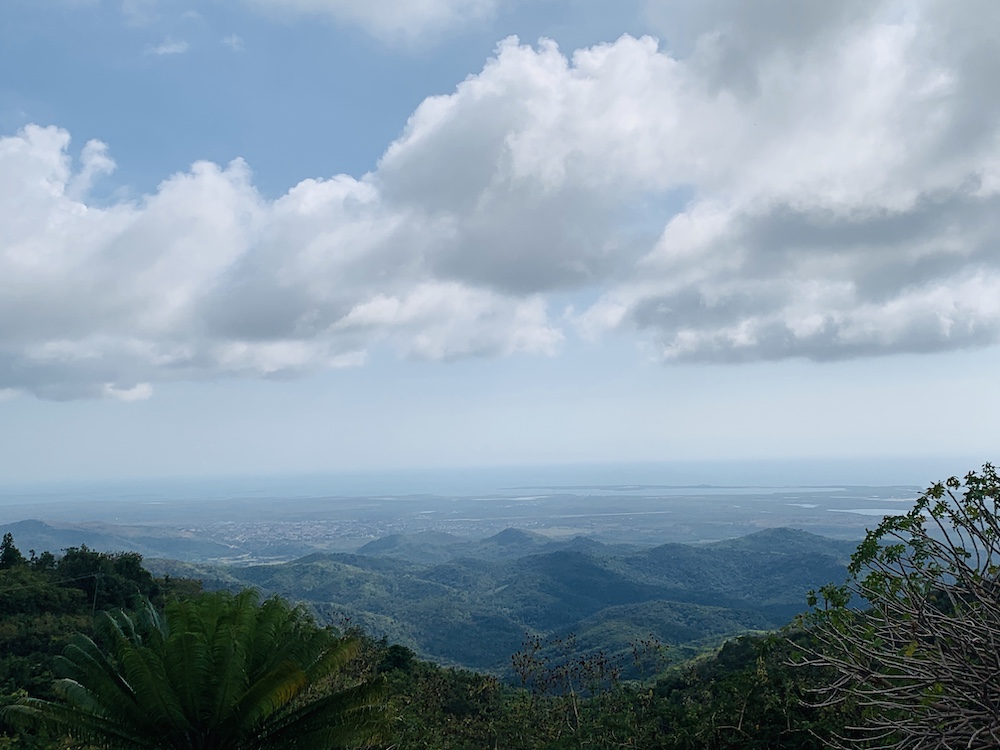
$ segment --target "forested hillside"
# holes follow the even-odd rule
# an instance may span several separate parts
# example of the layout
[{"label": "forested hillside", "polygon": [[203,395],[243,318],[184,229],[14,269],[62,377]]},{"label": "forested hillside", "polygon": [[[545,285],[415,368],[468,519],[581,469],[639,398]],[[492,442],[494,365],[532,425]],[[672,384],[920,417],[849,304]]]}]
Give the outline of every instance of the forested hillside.
[{"label": "forested hillside", "polygon": [[[825,731],[842,719],[836,712],[802,708],[799,700],[817,675],[789,667],[790,645],[781,637],[744,638],[726,645],[722,651],[664,673],[663,645],[654,639],[632,641],[627,654],[614,655],[600,650],[599,634],[622,635],[608,623],[630,623],[640,629],[663,622],[698,634],[699,615],[707,624],[717,612],[702,605],[654,602],[602,607],[603,617],[587,619],[589,636],[531,640],[515,645],[511,680],[418,660],[412,651],[348,625],[348,632],[362,647],[333,684],[385,686],[385,740],[397,748],[471,749],[484,747],[533,748],[626,747],[639,748],[760,747],[815,747],[814,731]],[[52,679],[60,674],[54,659],[78,632],[108,644],[107,623],[95,633],[94,616],[105,609],[130,611],[145,599],[160,608],[167,602],[202,597],[197,581],[150,575],[137,553],[106,554],[71,547],[59,559],[48,553],[23,557],[8,535],[4,541],[0,572],[0,672],[3,677],[2,705],[8,706],[27,696],[52,699]],[[665,553],[661,549],[652,556],[632,553],[622,558],[590,558],[581,574],[621,583],[631,566],[646,570],[647,582],[634,581],[630,593],[662,585],[646,568]],[[370,559],[368,569],[322,558],[275,569],[275,575],[290,576],[297,570],[314,575],[314,583],[349,568],[387,575],[386,560]],[[533,561],[542,580],[557,581],[566,564],[581,560],[566,550],[514,565],[506,575],[524,576]],[[0,746],[11,748],[45,748],[63,745],[58,730],[21,732],[6,724]],[[473,628],[461,634],[455,636],[473,642],[481,633]],[[363,582],[356,579],[340,583],[341,591]],[[608,587],[591,591],[593,597],[612,591]],[[120,622],[141,622],[142,612]],[[639,680],[623,679],[630,667]],[[677,612],[688,613],[683,624]],[[722,628],[745,624],[733,621]]]},{"label": "forested hillside", "polygon": [[159,605],[173,597],[192,595],[201,589],[197,581],[154,577],[142,566],[142,556],[132,552],[112,554],[95,552],[84,546],[67,548],[58,558],[50,552],[22,554],[8,533],[0,544],[0,706],[23,694],[48,695],[53,677],[53,663],[75,632],[91,633],[94,613],[98,611],[133,606],[140,595]]},{"label": "forested hillside", "polygon": [[150,561],[155,572],[199,578],[209,587],[251,586],[309,603],[322,618],[333,623],[347,620],[375,634],[414,649],[420,656],[444,663],[503,674],[509,670],[510,654],[519,649],[526,635],[563,636],[574,633],[581,644],[615,655],[625,655],[634,641],[651,637],[671,647],[670,658],[676,662],[738,633],[779,628],[804,609],[807,590],[845,579],[847,561],[856,544],[785,529],[766,530],[742,539],[700,546],[672,544],[646,549],[601,544],[585,538],[557,543],[512,528],[477,545],[443,535],[399,536],[373,543],[355,554],[315,554],[288,564],[237,568]]}]

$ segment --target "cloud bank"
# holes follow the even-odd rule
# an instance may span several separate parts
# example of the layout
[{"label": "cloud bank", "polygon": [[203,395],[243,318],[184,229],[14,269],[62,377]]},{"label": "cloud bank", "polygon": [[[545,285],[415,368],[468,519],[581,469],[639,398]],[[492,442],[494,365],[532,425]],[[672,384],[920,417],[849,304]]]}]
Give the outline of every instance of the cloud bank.
[{"label": "cloud bank", "polygon": [[[138,201],[102,203],[90,198],[90,184],[115,167],[104,144],[88,142],[74,161],[66,131],[32,126],[0,142],[0,322],[0,388],[52,398],[149,396],[149,383],[226,376],[287,377],[324,368],[360,365],[374,346],[391,346],[406,356],[433,359],[555,353],[566,336],[628,335],[665,361],[745,361],[805,357],[819,360],[992,345],[1000,339],[1000,103],[988,94],[1000,73],[1000,51],[988,36],[1000,19],[993,3],[925,4],[902,15],[895,4],[864,3],[864,14],[817,10],[787,34],[765,22],[720,25],[700,9],[682,19],[688,32],[667,48],[651,38],[630,37],[566,55],[546,40],[533,47],[508,38],[484,68],[448,95],[426,98],[369,175],[303,181],[274,201],[261,198],[246,163],[197,163]],[[595,301],[564,307],[566,298]]]}]

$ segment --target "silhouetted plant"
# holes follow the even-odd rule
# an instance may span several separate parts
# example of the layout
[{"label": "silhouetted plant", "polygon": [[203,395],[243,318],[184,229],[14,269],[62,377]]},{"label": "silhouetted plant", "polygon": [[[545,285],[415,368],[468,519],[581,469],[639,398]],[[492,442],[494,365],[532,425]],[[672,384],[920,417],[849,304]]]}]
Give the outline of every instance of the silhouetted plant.
[{"label": "silhouetted plant", "polygon": [[147,601],[135,617],[120,611],[99,614],[95,629],[100,643],[78,634],[57,664],[63,677],[55,683],[56,701],[26,698],[3,710],[10,722],[49,728],[88,746],[119,749],[184,748],[191,750],[263,750],[267,748],[342,748],[367,746],[379,736],[382,722],[382,690],[378,680],[343,686],[331,681],[358,650],[357,639],[341,638],[317,626],[305,610],[275,597],[260,603],[257,592],[248,590],[236,595],[218,592],[167,604],[162,616]]}]

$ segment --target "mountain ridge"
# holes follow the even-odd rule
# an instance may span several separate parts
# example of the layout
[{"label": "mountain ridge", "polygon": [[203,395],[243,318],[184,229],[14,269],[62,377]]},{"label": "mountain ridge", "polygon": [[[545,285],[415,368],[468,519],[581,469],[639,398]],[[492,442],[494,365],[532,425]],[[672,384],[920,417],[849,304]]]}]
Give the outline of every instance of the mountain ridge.
[{"label": "mountain ridge", "polygon": [[[201,577],[209,588],[248,585],[309,604],[324,620],[335,623],[346,620],[414,649],[419,654],[439,662],[499,673],[508,669],[510,655],[519,649],[526,635],[558,636],[576,632],[582,642],[598,643],[598,632],[611,649],[621,650],[644,629],[684,654],[710,640],[718,641],[747,631],[779,628],[804,609],[807,590],[846,578],[846,543],[795,530],[701,545],[667,544],[648,548],[526,538],[520,532],[502,535],[509,549],[523,550],[526,541],[528,554],[495,557],[487,538],[480,554],[430,563],[379,554],[316,553],[285,564],[230,567],[148,561],[155,573]],[[444,542],[458,550],[475,552],[476,544],[437,536],[428,538],[434,544]],[[406,550],[408,540],[398,538],[370,550]],[[417,556],[427,556],[419,546],[411,549]]]}]

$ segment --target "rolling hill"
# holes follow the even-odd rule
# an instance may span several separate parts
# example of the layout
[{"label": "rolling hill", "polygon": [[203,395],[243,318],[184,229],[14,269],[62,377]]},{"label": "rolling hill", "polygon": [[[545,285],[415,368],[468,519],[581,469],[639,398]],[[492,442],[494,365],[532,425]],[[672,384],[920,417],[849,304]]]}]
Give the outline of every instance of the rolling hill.
[{"label": "rolling hill", "polygon": [[200,577],[208,587],[252,586],[308,603],[328,622],[348,621],[415,649],[419,654],[440,662],[502,673],[527,634],[547,636],[575,633],[580,646],[624,652],[632,641],[652,635],[681,654],[745,631],[778,628],[803,609],[807,590],[845,577],[848,557],[855,545],[789,529],[771,529],[747,537],[705,545],[668,544],[646,549],[605,545],[587,538],[559,542],[512,529],[476,543],[444,534],[397,535],[370,543],[353,554],[316,554],[285,564],[231,568],[151,560],[148,566],[156,573]]}]

